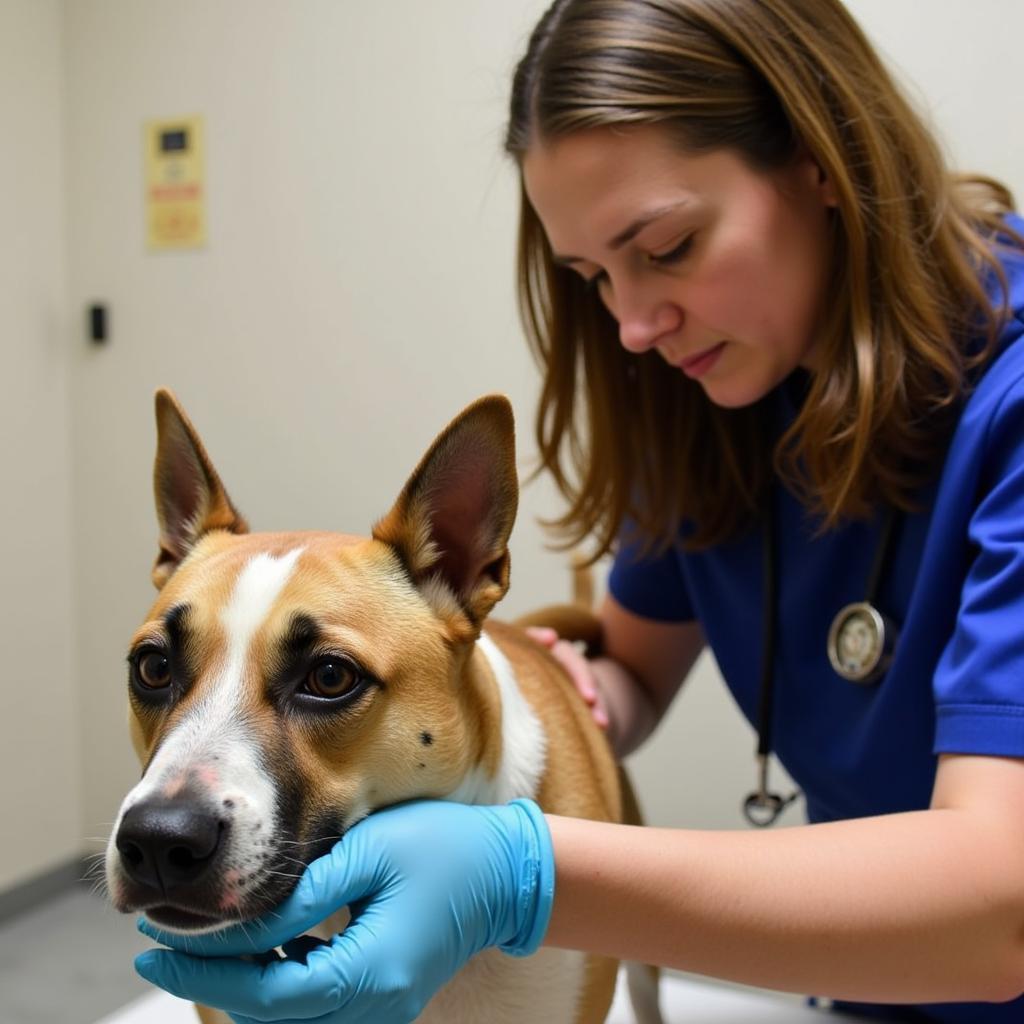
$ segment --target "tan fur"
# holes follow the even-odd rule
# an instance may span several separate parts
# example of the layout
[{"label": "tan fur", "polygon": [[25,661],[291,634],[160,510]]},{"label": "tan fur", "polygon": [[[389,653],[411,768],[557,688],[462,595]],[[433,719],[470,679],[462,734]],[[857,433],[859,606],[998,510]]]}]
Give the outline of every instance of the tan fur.
[{"label": "tan fur", "polygon": [[201,1006],[197,1004],[195,1007],[196,1012],[202,1024],[232,1024],[228,1015],[208,1007]]},{"label": "tan fur", "polygon": [[618,962],[608,958],[588,954],[586,980],[580,995],[576,1019],[574,1024],[603,1024],[607,1017],[614,995],[618,970]]}]

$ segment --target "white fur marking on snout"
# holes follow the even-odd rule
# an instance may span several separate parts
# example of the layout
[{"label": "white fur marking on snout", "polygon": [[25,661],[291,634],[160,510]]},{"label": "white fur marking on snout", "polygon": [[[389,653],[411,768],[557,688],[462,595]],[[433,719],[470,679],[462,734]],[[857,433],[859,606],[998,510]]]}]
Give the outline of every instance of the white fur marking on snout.
[{"label": "white fur marking on snout", "polygon": [[535,797],[545,768],[547,743],[541,723],[520,690],[511,663],[490,637],[482,633],[476,644],[488,660],[498,687],[501,706],[501,758],[497,774],[490,779],[478,770],[467,776],[449,798],[462,803],[504,803],[520,797]]},{"label": "white fur marking on snout", "polygon": [[124,799],[107,848],[107,871],[110,888],[114,893],[119,866],[115,838],[126,810],[161,791],[171,796],[173,788],[188,777],[202,784],[213,804],[221,807],[226,799],[233,804],[230,816],[232,824],[229,868],[248,874],[258,872],[261,856],[256,851],[256,841],[272,833],[276,795],[271,781],[261,764],[258,744],[247,730],[239,712],[248,675],[247,663],[252,640],[284,588],[303,549],[299,547],[278,558],[263,553],[247,562],[220,617],[227,631],[227,655],[224,668],[210,684],[206,695],[185,715],[161,745],[142,779]]},{"label": "white fur marking on snout", "polygon": [[[295,564],[303,549],[297,548],[278,558],[265,554],[257,555],[248,563],[240,574],[230,601],[221,616],[229,637],[229,673],[236,663],[241,668],[253,636],[268,615],[274,603],[293,572]],[[241,683],[240,672],[235,684]]]}]

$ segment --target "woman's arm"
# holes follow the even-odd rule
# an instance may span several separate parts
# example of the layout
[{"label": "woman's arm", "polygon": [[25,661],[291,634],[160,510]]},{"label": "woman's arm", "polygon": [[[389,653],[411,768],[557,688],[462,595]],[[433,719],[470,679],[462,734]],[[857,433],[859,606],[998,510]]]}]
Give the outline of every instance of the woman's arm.
[{"label": "woman's arm", "polygon": [[549,817],[557,868],[556,897],[546,943],[669,966],[764,987],[869,1002],[1005,1001],[1024,992],[1024,760],[944,755],[938,771],[931,810],[757,833],[681,831],[619,826]]},{"label": "woman's arm", "polygon": [[639,747],[661,720],[704,646],[703,632],[697,622],[672,623],[660,622],[635,615],[607,595],[598,613],[602,626],[604,656],[589,661],[570,643],[556,640],[551,632],[552,652],[568,671],[581,693],[595,708],[595,716],[606,729],[613,748],[620,759]]}]

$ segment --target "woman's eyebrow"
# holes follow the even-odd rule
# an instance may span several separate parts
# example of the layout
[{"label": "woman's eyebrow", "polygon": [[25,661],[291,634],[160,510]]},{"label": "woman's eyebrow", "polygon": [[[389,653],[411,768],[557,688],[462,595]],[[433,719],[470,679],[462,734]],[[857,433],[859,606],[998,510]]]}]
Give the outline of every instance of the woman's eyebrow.
[{"label": "woman's eyebrow", "polygon": [[[643,214],[632,222],[628,227],[614,237],[608,244],[609,250],[617,250],[631,240],[648,225],[663,216],[687,204],[687,200],[682,200],[655,208]],[[552,253],[552,260],[559,265],[569,265],[585,261],[580,257]]]}]

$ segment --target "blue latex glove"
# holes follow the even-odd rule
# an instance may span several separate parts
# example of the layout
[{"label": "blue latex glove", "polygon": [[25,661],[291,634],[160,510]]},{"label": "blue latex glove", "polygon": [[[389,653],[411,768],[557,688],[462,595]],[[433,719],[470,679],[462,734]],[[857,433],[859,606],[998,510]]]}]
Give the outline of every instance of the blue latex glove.
[{"label": "blue latex glove", "polygon": [[[519,800],[505,806],[485,807],[430,801],[405,804],[373,814],[352,828],[330,853],[310,864],[289,899],[263,919],[207,935],[191,936],[164,934],[143,921],[139,929],[162,943],[187,951],[151,950],[136,958],[140,976],[179,997],[225,1010],[236,1023],[314,1021],[324,1024],[406,1024],[416,1018],[436,991],[474,954],[492,945],[514,955],[528,955],[538,948],[549,923],[554,890],[554,861],[550,834],[540,808],[531,801]],[[292,939],[348,904],[353,918],[344,932],[308,952],[304,964]],[[266,952],[283,945],[287,958],[261,965],[237,957]]]}]

